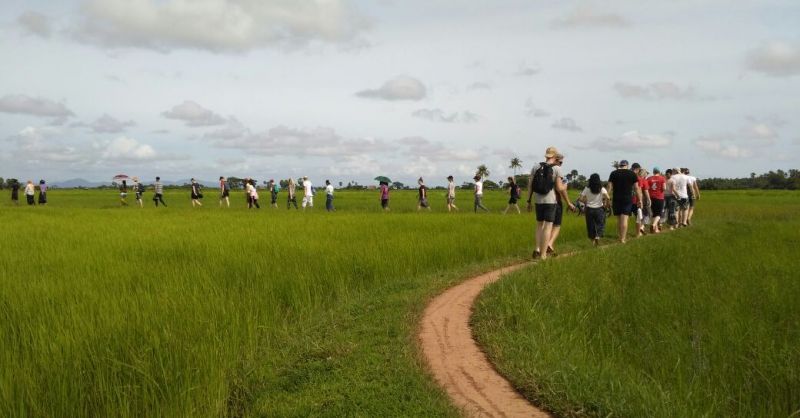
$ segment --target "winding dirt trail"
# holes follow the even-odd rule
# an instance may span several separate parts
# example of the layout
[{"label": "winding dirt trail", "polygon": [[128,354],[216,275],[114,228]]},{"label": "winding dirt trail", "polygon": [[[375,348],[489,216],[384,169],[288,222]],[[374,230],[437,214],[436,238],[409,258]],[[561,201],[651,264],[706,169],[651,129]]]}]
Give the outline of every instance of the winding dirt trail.
[{"label": "winding dirt trail", "polygon": [[446,391],[456,406],[462,409],[467,416],[511,417],[550,417],[549,414],[535,407],[514,390],[510,383],[497,372],[474,340],[469,323],[473,305],[477,297],[485,286],[498,280],[502,275],[526,266],[532,262],[525,262],[496,270],[471,278],[437,296],[425,309],[419,334],[420,343],[425,357],[436,380]]}]

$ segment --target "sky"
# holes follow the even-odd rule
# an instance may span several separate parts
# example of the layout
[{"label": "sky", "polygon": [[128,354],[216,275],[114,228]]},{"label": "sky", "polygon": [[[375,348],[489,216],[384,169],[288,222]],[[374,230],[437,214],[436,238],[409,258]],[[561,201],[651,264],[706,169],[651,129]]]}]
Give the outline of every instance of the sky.
[{"label": "sky", "polygon": [[556,146],[566,157],[564,167],[585,174],[610,172],[612,161],[626,159],[648,168],[689,167],[697,177],[730,177],[800,167],[800,2],[793,0],[555,1],[333,0],[4,0],[0,18],[0,176],[29,179],[109,181],[117,173],[177,180],[193,177],[211,180],[223,175],[264,179],[309,176],[314,181],[370,182],[378,174],[409,183],[422,176],[431,184],[442,184],[448,174],[467,181],[481,163],[490,169],[490,179],[501,180],[513,173],[508,161],[520,157],[525,172],[543,158],[545,147]]}]

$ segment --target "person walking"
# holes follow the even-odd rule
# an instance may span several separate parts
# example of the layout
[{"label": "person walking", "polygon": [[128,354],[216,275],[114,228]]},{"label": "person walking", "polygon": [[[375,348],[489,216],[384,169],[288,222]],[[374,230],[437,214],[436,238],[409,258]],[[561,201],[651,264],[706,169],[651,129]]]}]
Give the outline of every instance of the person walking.
[{"label": "person walking", "polygon": [[30,206],[35,206],[35,188],[33,182],[29,179],[26,184],[24,193],[25,192],[27,204]]},{"label": "person walking", "polygon": [[698,183],[697,178],[691,175],[689,168],[682,168],[682,172],[687,176],[688,182],[687,190],[688,194],[688,206],[687,217],[686,222],[687,226],[691,225],[695,205],[697,200],[699,200],[700,196],[699,184]]},{"label": "person walking", "polygon": [[[563,201],[569,201],[568,196],[566,199],[562,199],[562,194],[567,196],[567,185],[563,176],[560,178],[563,189],[563,193],[558,189],[555,194],[556,198],[556,211],[555,216],[551,230],[550,237],[546,249],[548,256],[555,256],[556,254],[554,248],[555,242],[560,234],[560,231],[563,218]],[[556,156],[556,160],[555,164],[560,168],[563,174],[563,162],[565,158],[563,154],[557,153]]]},{"label": "person walking", "polygon": [[156,177],[156,180],[154,184],[154,195],[153,200],[157,208],[160,202],[164,207],[168,207],[167,206],[163,199],[163,185],[160,180],[160,177]]},{"label": "person walking", "polygon": [[287,188],[287,209],[290,209],[293,204],[296,210],[298,206],[296,198],[296,184],[294,178],[289,178]]},{"label": "person walking", "polygon": [[507,214],[510,209],[514,208],[520,215],[521,211],[518,205],[518,201],[520,197],[520,190],[514,178],[510,176],[507,178],[509,189],[509,198],[508,205],[503,212],[504,215]]},{"label": "person walking", "polygon": [[46,182],[42,179],[39,183],[39,189],[38,204],[41,205],[46,205],[47,203],[47,190],[48,188]]},{"label": "person walking", "polygon": [[120,193],[120,198],[121,206],[128,206],[127,199],[128,189],[126,180],[122,180],[122,182],[119,189]]},{"label": "person walking", "polygon": [[599,240],[604,237],[606,213],[605,209],[609,207],[610,203],[610,198],[608,192],[602,185],[599,174],[593,172],[588,181],[588,186],[584,188],[580,195],[579,200],[586,205],[585,214],[585,219],[588,237],[596,247],[599,243]]},{"label": "person walking", "polygon": [[15,207],[19,205],[19,194],[20,186],[18,181],[14,179],[11,183],[11,197],[12,203]]},{"label": "person walking", "polygon": [[618,219],[618,233],[620,242],[624,244],[626,242],[628,226],[628,220],[633,211],[633,198],[634,192],[637,197],[637,205],[640,206],[642,201],[642,193],[639,187],[637,175],[629,169],[627,160],[621,160],[617,169],[610,174],[608,182],[608,192],[612,197],[612,207],[613,213]]},{"label": "person walking", "polygon": [[660,233],[660,221],[664,213],[665,204],[664,197],[666,179],[661,174],[660,168],[656,166],[657,167],[653,167],[653,175],[647,178],[647,180],[649,187],[648,192],[651,204],[652,222],[650,226],[651,233]]},{"label": "person walking", "polygon": [[271,207],[277,209],[277,205],[278,193],[280,189],[279,183],[274,180],[275,179],[270,179],[268,185],[269,191],[270,189],[271,199]]},{"label": "person walking", "polygon": [[474,213],[477,213],[478,209],[480,209],[486,212],[490,212],[482,203],[484,182],[481,176],[476,174],[473,179],[475,180],[474,187]]},{"label": "person walking", "polygon": [[641,192],[642,200],[640,205],[638,195],[633,195],[633,201],[634,209],[636,212],[636,220],[637,232],[636,237],[640,237],[646,233],[645,228],[649,221],[650,216],[649,212],[651,204],[649,194],[649,184],[646,177],[647,171],[641,167],[640,163],[634,163],[631,167],[632,171],[637,175],[637,182]]},{"label": "person walking", "polygon": [[326,211],[330,212],[336,211],[333,204],[334,196],[334,188],[330,181],[326,179],[325,183],[326,185],[325,189],[326,197]]},{"label": "person walking", "polygon": [[453,176],[449,175],[447,178],[448,182],[447,191],[447,208],[449,212],[453,210],[458,211],[459,209],[454,205],[456,187]]},{"label": "person walking", "polygon": [[537,226],[535,236],[535,248],[532,254],[533,258],[547,259],[547,249],[556,215],[556,193],[562,194],[562,199],[568,203],[570,210],[574,210],[574,205],[569,201],[562,178],[561,167],[556,164],[556,157],[559,153],[557,149],[551,146],[545,150],[545,160],[531,170],[527,202],[527,211],[531,211],[535,207]]},{"label": "person walking", "polygon": [[249,197],[250,204],[249,208],[255,207],[260,210],[259,200],[259,196],[257,191],[256,184],[255,180],[250,179],[246,187],[246,191]]},{"label": "person walking", "polygon": [[390,211],[389,204],[389,186],[387,182],[380,181],[379,185],[381,206],[384,211]]},{"label": "person walking", "polygon": [[678,227],[687,227],[687,220],[689,204],[689,200],[688,189],[689,181],[688,177],[677,168],[672,168],[673,174],[670,180],[673,185],[673,194],[677,203]]},{"label": "person walking", "polygon": [[200,184],[193,177],[191,180],[191,199],[192,207],[198,206],[202,207],[202,203],[201,200],[203,197]]},{"label": "person walking", "polygon": [[230,186],[227,180],[224,176],[220,176],[219,181],[219,189],[220,193],[219,200],[219,206],[223,208],[223,201],[228,209],[230,206]]},{"label": "person walking", "polygon": [[138,177],[133,177],[133,187],[135,194],[135,199],[140,208],[143,208],[143,195],[145,187],[144,184],[140,183]]},{"label": "person walking", "polygon": [[667,222],[670,230],[674,230],[678,224],[678,205],[677,200],[674,194],[674,183],[672,180],[673,170],[668,168],[665,172],[665,189],[664,193],[667,216]]},{"label": "person walking", "polygon": [[428,200],[428,189],[424,182],[423,178],[421,176],[418,180],[418,202],[417,211],[418,211],[424,208],[430,211],[431,209]]},{"label": "person walking", "polygon": [[313,185],[311,181],[309,181],[307,176],[303,176],[303,182],[304,196],[302,201],[302,205],[301,205],[304,210],[308,207],[313,208],[313,198],[314,194]]}]

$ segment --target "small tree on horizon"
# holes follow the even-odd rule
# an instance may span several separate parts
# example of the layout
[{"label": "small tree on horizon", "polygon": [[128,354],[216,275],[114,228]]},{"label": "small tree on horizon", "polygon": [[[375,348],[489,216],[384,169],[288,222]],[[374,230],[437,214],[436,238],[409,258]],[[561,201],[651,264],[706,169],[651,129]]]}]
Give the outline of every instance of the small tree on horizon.
[{"label": "small tree on horizon", "polygon": [[490,172],[489,170],[485,164],[482,164],[477,167],[476,176],[477,176],[483,179],[484,178],[488,178],[489,174],[490,176]]},{"label": "small tree on horizon", "polygon": [[514,175],[516,177],[518,168],[522,168],[522,161],[517,157],[515,157],[511,159],[509,168],[513,169]]}]

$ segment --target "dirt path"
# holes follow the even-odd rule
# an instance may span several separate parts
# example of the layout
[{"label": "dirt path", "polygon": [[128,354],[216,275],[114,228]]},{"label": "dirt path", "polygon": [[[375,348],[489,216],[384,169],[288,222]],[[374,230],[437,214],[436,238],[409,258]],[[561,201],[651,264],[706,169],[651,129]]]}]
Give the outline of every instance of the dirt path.
[{"label": "dirt path", "polygon": [[530,264],[529,262],[492,271],[469,279],[437,296],[427,307],[423,316],[419,337],[424,355],[437,382],[446,390],[453,402],[469,416],[514,417],[549,417],[550,415],[534,406],[516,392],[509,382],[497,372],[474,340],[469,324],[473,304],[484,287],[497,280],[503,275]]}]

